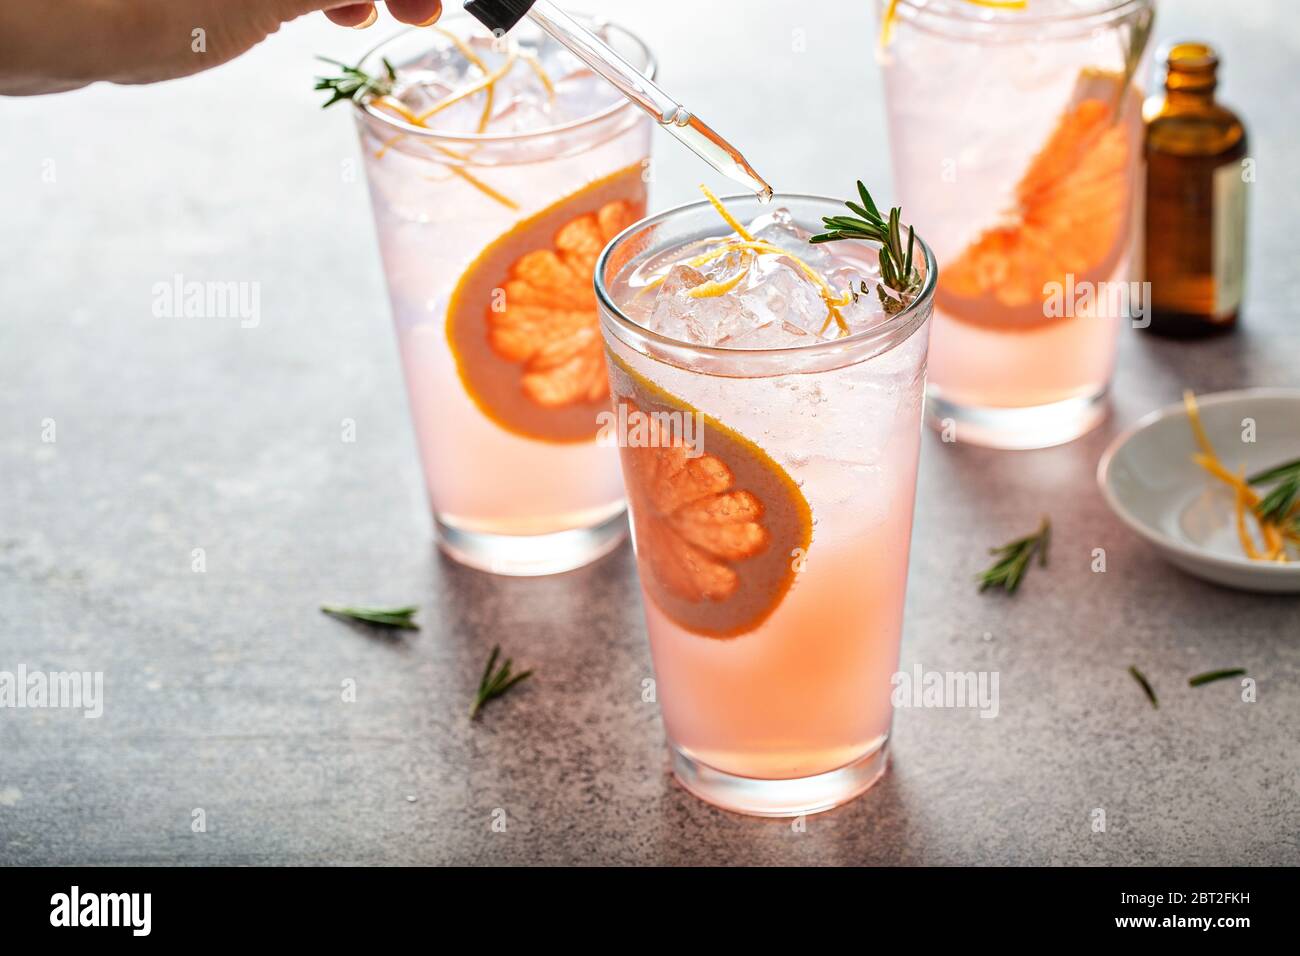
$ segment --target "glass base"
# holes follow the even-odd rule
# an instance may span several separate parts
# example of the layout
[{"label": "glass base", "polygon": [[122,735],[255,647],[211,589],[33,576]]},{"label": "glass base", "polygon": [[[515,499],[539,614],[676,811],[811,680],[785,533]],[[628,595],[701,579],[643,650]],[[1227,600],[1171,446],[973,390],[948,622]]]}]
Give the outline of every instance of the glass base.
[{"label": "glass base", "polygon": [[436,543],[448,556],[462,564],[490,573],[512,576],[541,576],[569,571],[583,566],[614,550],[625,538],[628,530],[625,512],[621,510],[610,518],[592,527],[538,535],[506,535],[468,531],[451,526],[435,516]]},{"label": "glass base", "polygon": [[965,405],[946,399],[940,390],[930,386],[927,392],[926,415],[928,423],[948,440],[992,448],[1018,450],[1039,449],[1067,443],[1090,431],[1104,420],[1108,413],[1107,388],[1103,388],[1091,396],[1069,399],[1044,405],[1021,407],[994,407]]},{"label": "glass base", "polygon": [[878,747],[852,763],[826,773],[795,779],[762,779],[743,777],[720,771],[699,762],[673,744],[669,745],[674,776],[685,789],[702,800],[726,810],[751,815],[771,817],[795,817],[826,811],[850,801],[870,788],[886,772],[888,761],[887,737]]}]

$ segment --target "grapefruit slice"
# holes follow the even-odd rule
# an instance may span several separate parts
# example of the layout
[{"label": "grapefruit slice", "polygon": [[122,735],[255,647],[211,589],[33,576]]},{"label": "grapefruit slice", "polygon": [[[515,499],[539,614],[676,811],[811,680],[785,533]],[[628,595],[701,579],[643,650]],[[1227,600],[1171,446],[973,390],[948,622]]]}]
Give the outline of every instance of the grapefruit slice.
[{"label": "grapefruit slice", "polygon": [[541,441],[571,443],[595,440],[598,429],[597,414],[608,409],[608,386],[592,278],[596,260],[608,240],[645,214],[645,187],[638,163],[597,181],[523,221],[488,246],[465,271],[450,298],[447,313],[447,335],[458,372],[468,395],[489,419],[514,434]]},{"label": "grapefruit slice", "polygon": [[940,271],[937,301],[946,314],[976,325],[1019,329],[1057,320],[1044,314],[1045,286],[1053,282],[1065,287],[1069,274],[1077,283],[1105,281],[1113,272],[1128,245],[1137,164],[1131,160],[1141,143],[1141,96],[1120,73],[1087,70],[1082,73],[1070,103],[1042,150],[1035,156],[1016,187],[1014,206],[1001,224],[987,230]]},{"label": "grapefruit slice", "polygon": [[[647,595],[673,622],[696,635],[727,639],[755,630],[778,607],[793,584],[796,569],[808,552],[812,534],[811,509],[799,488],[784,469],[753,442],[650,382],[613,355],[608,355],[614,406],[645,441],[619,442],[642,582]],[[681,434],[684,417],[704,425],[693,437]]]}]

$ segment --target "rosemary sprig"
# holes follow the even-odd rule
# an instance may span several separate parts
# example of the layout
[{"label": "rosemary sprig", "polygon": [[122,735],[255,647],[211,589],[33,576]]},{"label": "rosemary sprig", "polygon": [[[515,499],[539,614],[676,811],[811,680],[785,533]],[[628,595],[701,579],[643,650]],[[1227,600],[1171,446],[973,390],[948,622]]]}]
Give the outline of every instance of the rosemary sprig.
[{"label": "rosemary sprig", "polygon": [[321,611],[332,616],[387,627],[414,630],[419,630],[413,618],[419,607],[413,606],[390,608],[340,606],[333,605],[321,605]]},{"label": "rosemary sprig", "polygon": [[1131,665],[1128,669],[1132,677],[1136,680],[1143,690],[1154,709],[1158,709],[1159,706],[1156,694],[1152,686],[1144,674],[1135,665]]},{"label": "rosemary sprig", "polygon": [[358,102],[377,96],[385,96],[392,93],[396,79],[396,70],[386,58],[380,58],[387,75],[379,77],[373,76],[360,69],[359,65],[353,66],[322,56],[316,58],[340,68],[342,72],[336,76],[317,77],[314,89],[318,91],[330,91],[331,97],[321,107],[325,108],[341,101],[353,101]]},{"label": "rosemary sprig", "polygon": [[1300,516],[1292,516],[1291,512],[1300,496],[1300,458],[1266,470],[1246,479],[1250,485],[1276,485],[1255,507],[1256,514],[1265,521],[1283,526],[1294,518],[1298,530],[1300,530]]},{"label": "rosemary sprig", "polygon": [[[878,258],[882,283],[877,286],[877,293],[887,313],[892,315],[906,306],[905,296],[913,294],[919,289],[921,280],[919,272],[914,266],[915,233],[913,227],[908,226],[906,246],[903,242],[901,224],[901,207],[892,207],[887,218],[882,216],[863,182],[857,181],[860,203],[849,200],[845,204],[855,216],[823,217],[823,223],[827,231],[811,237],[809,241],[814,244],[851,239],[868,240],[880,244]],[[887,287],[899,295],[897,299],[887,295],[882,287]]]},{"label": "rosemary sprig", "polygon": [[1015,593],[1034,555],[1038,555],[1040,566],[1046,567],[1051,534],[1050,519],[1044,515],[1038,529],[1032,534],[1019,538],[1000,547],[988,549],[990,554],[998,556],[999,560],[989,568],[977,575],[981,592],[991,587],[1003,587],[1007,593]]},{"label": "rosemary sprig", "polygon": [[1190,687],[1198,687],[1219,680],[1246,675],[1247,671],[1243,668],[1231,668],[1207,672],[1189,678],[1188,683]]},{"label": "rosemary sprig", "polygon": [[512,675],[512,660],[507,658],[499,669],[494,669],[501,652],[500,645],[495,645],[483,673],[475,700],[469,712],[470,720],[476,719],[483,706],[492,699],[502,696],[517,684],[529,677],[533,673],[531,669]]}]

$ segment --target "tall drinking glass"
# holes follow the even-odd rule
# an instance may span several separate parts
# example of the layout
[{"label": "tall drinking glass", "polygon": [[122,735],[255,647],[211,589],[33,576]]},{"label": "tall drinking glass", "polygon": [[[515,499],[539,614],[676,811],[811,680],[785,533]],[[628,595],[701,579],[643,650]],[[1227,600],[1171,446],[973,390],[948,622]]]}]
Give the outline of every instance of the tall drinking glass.
[{"label": "tall drinking glass", "polygon": [[1070,441],[1103,419],[1120,329],[1127,319],[1146,310],[1134,260],[1140,237],[1143,148],[1143,60],[1153,16],[1152,0],[1034,0],[1022,9],[998,9],[961,0],[882,0],[881,54],[898,200],[930,242],[943,269],[936,302],[929,380],[930,423],[955,429],[956,440],[1007,448],[1037,448]]},{"label": "tall drinking glass", "polygon": [[[688,790],[723,808],[759,815],[795,815],[831,808],[867,789],[884,770],[891,719],[891,676],[897,671],[920,438],[929,320],[937,271],[927,246],[916,243],[922,287],[912,303],[840,338],[818,337],[827,306],[785,275],[757,283],[745,302],[739,296],[758,264],[740,261],[741,279],[706,284],[685,270],[702,304],[678,309],[686,299],[651,306],[657,286],[645,279],[663,264],[688,258],[701,241],[722,231],[714,208],[700,202],[669,211],[629,228],[606,248],[595,274],[619,439],[657,687],[675,774]],[[764,214],[806,232],[820,229],[821,217],[842,213],[842,203],[814,196],[777,195],[768,208],[752,197],[727,199],[726,206],[742,223]],[[825,275],[842,275],[846,256],[874,265],[875,251],[862,242],[836,243]],[[683,340],[699,336],[705,301],[727,338],[748,347],[714,347]],[[784,325],[797,327],[806,345],[766,348]],[[665,311],[688,332],[681,338],[649,330]],[[760,313],[776,321],[755,331]]]},{"label": "tall drinking glass", "polygon": [[[409,30],[369,52],[360,67],[376,77],[394,67],[398,81],[391,96],[368,99],[356,111],[379,242],[427,490],[440,547],[463,563],[500,574],[544,574],[575,568],[612,549],[626,533],[625,507],[616,453],[596,443],[598,413],[610,405],[592,281],[595,259],[610,237],[645,214],[650,121],[611,87],[527,22],[505,38],[494,38],[469,17],[449,17],[434,28]],[[599,24],[595,30],[629,61],[652,76],[655,63],[642,41],[615,25]]]}]

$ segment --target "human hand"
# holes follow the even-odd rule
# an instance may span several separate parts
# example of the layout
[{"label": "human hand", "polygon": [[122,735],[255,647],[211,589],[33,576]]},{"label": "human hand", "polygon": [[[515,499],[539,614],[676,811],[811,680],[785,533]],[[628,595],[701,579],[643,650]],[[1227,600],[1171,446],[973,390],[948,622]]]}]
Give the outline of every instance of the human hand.
[{"label": "human hand", "polygon": [[[365,29],[377,19],[375,2],[350,0],[56,0],[0,0],[0,94],[20,95],[56,92],[78,88],[100,80],[126,84],[148,83],[193,74],[231,60],[278,30],[280,25],[310,12],[322,11],[338,25]],[[431,25],[442,14],[442,0],[384,0],[388,9],[398,20],[415,25]]]}]

